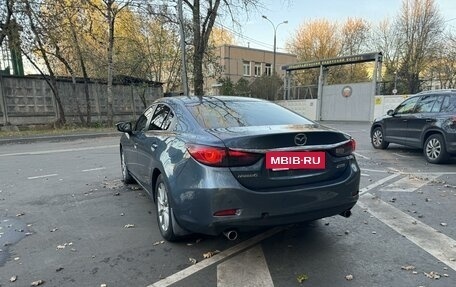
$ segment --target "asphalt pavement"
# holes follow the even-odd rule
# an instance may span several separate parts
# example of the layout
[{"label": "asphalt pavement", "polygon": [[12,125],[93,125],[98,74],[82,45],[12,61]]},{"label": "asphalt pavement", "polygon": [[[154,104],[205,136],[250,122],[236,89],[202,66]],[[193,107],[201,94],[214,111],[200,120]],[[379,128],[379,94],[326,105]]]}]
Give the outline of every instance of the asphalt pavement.
[{"label": "asphalt pavement", "polygon": [[229,241],[224,238],[194,235],[176,243],[163,242],[157,227],[154,204],[138,185],[124,185],[120,180],[120,166],[118,146],[119,134],[100,135],[87,137],[83,135],[71,138],[52,138],[27,141],[21,140],[0,145],[0,286],[26,286],[43,279],[43,286],[181,286],[403,286],[456,286],[456,161],[441,165],[429,165],[418,150],[392,145],[386,150],[374,150],[369,143],[369,123],[324,123],[352,134],[357,141],[356,155],[362,172],[360,198],[350,218],[336,216],[297,226],[289,226],[241,235],[237,241]]}]

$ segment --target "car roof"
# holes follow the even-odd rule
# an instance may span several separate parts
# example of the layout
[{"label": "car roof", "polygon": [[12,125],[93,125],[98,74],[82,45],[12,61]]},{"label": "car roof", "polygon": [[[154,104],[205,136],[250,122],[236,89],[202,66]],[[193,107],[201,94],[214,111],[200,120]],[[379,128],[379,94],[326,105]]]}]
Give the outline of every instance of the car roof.
[{"label": "car roof", "polygon": [[415,94],[418,96],[418,95],[433,94],[440,93],[438,94],[445,93],[456,93],[456,90],[454,89],[438,89],[434,90],[431,90],[423,91],[419,93]]},{"label": "car roof", "polygon": [[168,97],[160,98],[159,101],[168,102],[180,103],[185,104],[197,104],[201,102],[201,101],[208,102],[230,101],[235,102],[266,102],[266,100],[259,99],[247,97],[233,96],[224,96],[220,95],[222,96],[204,96],[200,97],[196,96],[182,96]]}]

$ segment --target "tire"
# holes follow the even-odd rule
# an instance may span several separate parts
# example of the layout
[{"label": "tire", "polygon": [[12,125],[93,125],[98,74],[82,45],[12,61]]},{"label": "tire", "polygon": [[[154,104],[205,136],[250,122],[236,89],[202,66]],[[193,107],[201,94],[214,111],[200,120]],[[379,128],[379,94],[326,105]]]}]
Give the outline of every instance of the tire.
[{"label": "tire", "polygon": [[169,199],[169,190],[167,184],[164,180],[163,175],[159,175],[156,182],[155,190],[155,194],[157,215],[157,221],[160,232],[163,238],[168,241],[175,241],[178,237],[174,234],[173,225],[173,221],[172,210]]},{"label": "tire", "polygon": [[122,149],[120,153],[121,160],[121,164],[122,180],[125,184],[129,184],[134,183],[134,180],[129,171],[125,161],[125,157]]},{"label": "tire", "polygon": [[385,149],[389,146],[389,142],[388,142],[384,140],[384,135],[383,130],[381,127],[377,127],[372,131],[371,136],[371,142],[372,146],[376,149]]},{"label": "tire", "polygon": [[443,138],[442,135],[438,134],[431,134],[426,140],[424,145],[423,152],[424,156],[429,163],[438,164],[438,163],[442,163],[447,161],[449,157],[448,152],[447,154],[445,143]]}]

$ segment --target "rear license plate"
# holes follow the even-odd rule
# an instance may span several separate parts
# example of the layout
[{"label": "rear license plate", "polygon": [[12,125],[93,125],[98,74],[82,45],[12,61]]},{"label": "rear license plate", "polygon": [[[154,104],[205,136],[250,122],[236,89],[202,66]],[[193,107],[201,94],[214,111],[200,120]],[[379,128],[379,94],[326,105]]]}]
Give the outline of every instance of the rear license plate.
[{"label": "rear license plate", "polygon": [[325,163],[326,165],[325,156],[325,152],[266,152],[266,168],[273,170],[300,169],[325,169]]}]

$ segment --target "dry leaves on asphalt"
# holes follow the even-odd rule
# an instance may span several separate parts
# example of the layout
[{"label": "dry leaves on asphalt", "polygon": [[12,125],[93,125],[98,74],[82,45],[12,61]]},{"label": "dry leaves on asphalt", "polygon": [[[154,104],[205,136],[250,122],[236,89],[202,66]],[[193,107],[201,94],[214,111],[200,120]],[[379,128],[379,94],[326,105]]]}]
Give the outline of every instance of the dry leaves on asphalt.
[{"label": "dry leaves on asphalt", "polygon": [[127,224],[123,227],[126,228],[135,228],[135,225],[133,224]]},{"label": "dry leaves on asphalt", "polygon": [[221,252],[218,250],[214,250],[216,251],[211,251],[203,254],[203,258],[205,259],[210,258],[219,253]]},{"label": "dry leaves on asphalt", "polygon": [[197,262],[198,261],[194,258],[189,258],[190,263],[193,265],[195,265]]},{"label": "dry leaves on asphalt", "polygon": [[158,241],[153,243],[153,246],[156,246],[160,244],[164,244],[164,243],[163,239],[162,241]]},{"label": "dry leaves on asphalt", "polygon": [[298,278],[296,278],[299,283],[302,283],[310,278],[307,276],[309,275],[303,274],[300,275],[296,277]]},{"label": "dry leaves on asphalt", "polygon": [[432,271],[428,273],[424,272],[424,273],[426,276],[428,278],[437,280],[441,278],[440,274],[436,272]]},{"label": "dry leaves on asphalt", "polygon": [[10,282],[15,282],[17,280],[17,276],[15,276],[17,275],[13,276],[10,278]]},{"label": "dry leaves on asphalt", "polygon": [[354,279],[354,276],[351,274],[347,275],[346,274],[345,279],[348,281],[350,281]]},{"label": "dry leaves on asphalt", "polygon": [[38,280],[33,282],[32,281],[31,286],[39,286],[45,283],[43,280]]},{"label": "dry leaves on asphalt", "polygon": [[410,271],[415,269],[415,266],[411,265],[406,265],[408,266],[402,266],[401,269],[403,270]]}]

